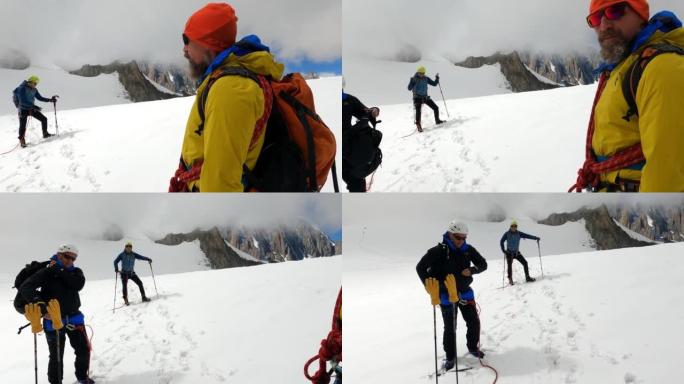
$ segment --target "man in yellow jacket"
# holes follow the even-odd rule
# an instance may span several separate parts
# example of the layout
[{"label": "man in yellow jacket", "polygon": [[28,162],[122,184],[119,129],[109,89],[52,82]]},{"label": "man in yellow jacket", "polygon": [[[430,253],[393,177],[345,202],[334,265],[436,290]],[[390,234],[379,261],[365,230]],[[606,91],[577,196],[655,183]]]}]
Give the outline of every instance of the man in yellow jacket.
[{"label": "man in yellow jacket", "polygon": [[[258,37],[251,35],[236,43],[237,20],[234,9],[226,3],[210,3],[193,14],[187,21],[183,35],[185,57],[189,62],[191,73],[199,82],[196,99],[187,122],[181,153],[180,167],[171,181],[169,191],[240,192],[244,191],[243,178],[243,166],[253,169],[261,151],[265,134],[265,125],[271,110],[270,88],[266,79],[278,80],[282,77],[284,65],[277,62],[266,46],[261,43]],[[252,78],[238,75],[225,76],[212,79],[212,75],[227,68],[241,68],[256,76]],[[213,82],[205,100],[201,97],[209,82]],[[204,120],[200,112],[203,107]]]},{"label": "man in yellow jacket", "polygon": [[[658,13],[649,19],[649,6],[646,0],[591,0],[587,23],[596,32],[601,48],[601,54],[605,62],[597,71],[602,72],[589,125],[586,147],[586,160],[575,185],[571,190],[581,191],[584,187],[599,191],[684,192],[684,61],[684,30],[681,23],[673,13],[666,11]],[[632,67],[639,59],[644,65],[640,80],[632,72]],[[639,81],[623,90],[631,77]],[[628,101],[629,89],[633,91],[633,108]],[[668,51],[662,50],[663,44],[667,47]]]}]

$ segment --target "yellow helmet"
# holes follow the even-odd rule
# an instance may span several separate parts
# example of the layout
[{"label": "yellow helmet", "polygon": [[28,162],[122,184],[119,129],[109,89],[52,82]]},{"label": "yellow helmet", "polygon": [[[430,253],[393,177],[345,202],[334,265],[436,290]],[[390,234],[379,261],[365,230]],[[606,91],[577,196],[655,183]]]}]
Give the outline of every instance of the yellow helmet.
[{"label": "yellow helmet", "polygon": [[426,68],[424,66],[420,66],[417,70],[417,73],[425,74],[426,72]]},{"label": "yellow helmet", "polygon": [[516,226],[517,228],[517,222],[518,221],[514,220],[510,223],[510,226]]},{"label": "yellow helmet", "polygon": [[31,83],[38,84],[40,82],[40,78],[38,76],[34,75],[32,75],[26,80]]},{"label": "yellow helmet", "polygon": [[132,241],[131,243],[130,241],[126,243],[125,246],[126,247],[131,247],[132,249]]}]

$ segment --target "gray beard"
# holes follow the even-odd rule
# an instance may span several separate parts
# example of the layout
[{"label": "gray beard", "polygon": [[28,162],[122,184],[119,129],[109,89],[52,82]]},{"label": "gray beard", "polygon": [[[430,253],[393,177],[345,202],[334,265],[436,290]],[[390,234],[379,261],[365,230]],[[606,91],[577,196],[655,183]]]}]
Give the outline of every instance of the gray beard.
[{"label": "gray beard", "polygon": [[600,53],[605,62],[611,64],[615,64],[619,63],[627,57],[629,53],[628,44],[617,44],[613,45],[601,46]]}]

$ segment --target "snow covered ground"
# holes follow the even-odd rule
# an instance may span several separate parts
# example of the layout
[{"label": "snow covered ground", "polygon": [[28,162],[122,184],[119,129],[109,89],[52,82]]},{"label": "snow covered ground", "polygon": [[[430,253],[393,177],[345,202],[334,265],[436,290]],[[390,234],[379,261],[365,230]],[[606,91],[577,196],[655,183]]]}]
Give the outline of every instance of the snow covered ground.
[{"label": "snow covered ground", "polygon": [[[448,99],[512,93],[508,88],[508,82],[501,72],[499,65],[485,65],[480,68],[472,69],[455,66],[447,60],[422,60],[416,63],[409,63],[365,57],[345,57],[344,62],[345,90],[361,99],[367,106],[376,105],[387,105],[405,103],[411,103],[412,94],[407,88],[410,79],[415,73],[419,66],[425,66],[427,71],[426,75],[434,80],[435,74],[439,73],[443,94]],[[435,100],[441,100],[441,95],[438,87],[429,87],[430,93]]]},{"label": "snow covered ground", "polygon": [[[60,68],[31,67],[24,70],[15,70],[0,68],[0,88],[6,92],[7,96],[6,102],[0,103],[0,115],[16,115],[16,109],[12,101],[12,91],[31,75],[37,75],[41,80],[37,88],[43,97],[50,97],[56,94],[60,96],[57,107],[61,110],[92,107],[117,104],[127,104],[132,102],[127,98],[127,93],[119,81],[118,74],[105,74],[94,77],[84,77],[71,74]],[[52,104],[37,101],[36,105],[43,107],[45,113],[52,112]]]},{"label": "snow covered ground", "polygon": [[[88,282],[81,293],[82,309],[94,333],[91,374],[99,384],[110,383],[144,384],[155,383],[229,383],[304,382],[302,368],[307,359],[317,353],[320,341],[329,330],[334,305],[341,281],[341,257],[335,257],[233,269],[164,274],[162,257],[155,258],[157,294],[146,266],[140,265],[138,269],[152,302],[141,305],[137,287],[131,283],[129,294],[133,305],[112,311],[114,289],[111,268],[110,257],[95,265],[88,261],[84,250],[76,265],[83,265]],[[6,304],[0,311],[0,327],[3,331],[0,366],[0,383],[30,382],[33,378],[33,345],[30,331],[17,336],[15,330],[26,321],[8,303],[14,298],[15,290],[0,290],[0,299]],[[47,363],[47,347],[41,333],[38,344],[40,382],[45,382]],[[68,345],[65,352],[65,383],[75,382],[72,365],[73,355]],[[0,282],[7,287],[11,286],[16,271],[3,267]],[[100,254],[110,256],[111,249],[99,249],[94,244],[83,246],[88,255]],[[197,245],[188,244],[178,248],[194,255],[198,253]],[[120,283],[115,301],[118,308],[122,305]],[[157,254],[150,248],[146,255],[153,257]]]},{"label": "snow covered ground", "polygon": [[[0,190],[11,192],[165,192],[168,188],[168,181],[176,170],[186,121],[195,97],[187,97],[169,100],[58,111],[59,136],[43,141],[39,122],[32,120],[27,131],[26,138],[31,145],[27,149],[16,148],[18,121],[14,112],[0,117],[0,151],[3,155],[0,164]],[[341,164],[341,77],[315,79],[309,82],[314,94],[318,113],[333,131],[338,139],[338,164]],[[49,120],[49,132],[55,132],[55,120],[50,106],[44,109]],[[89,99],[94,92],[79,92],[77,96],[83,100]],[[323,191],[333,191],[332,179],[330,175]]]},{"label": "snow covered ground", "polygon": [[[481,310],[481,347],[487,355],[484,360],[499,371],[499,383],[623,383],[627,384],[675,382],[678,375],[673,359],[684,354],[682,325],[684,313],[678,304],[684,299],[683,264],[684,244],[665,244],[648,247],[596,252],[589,248],[589,236],[581,222],[554,227],[535,224],[528,218],[516,216],[521,230],[541,237],[544,278],[534,241],[521,241],[521,252],[527,257],[532,275],[538,278],[538,282],[525,284],[521,264],[514,262],[514,278],[519,284],[502,289],[503,267],[499,241],[511,218],[497,224],[472,218],[473,209],[454,196],[452,206],[436,201],[430,205],[416,195],[378,204],[377,199],[345,199],[344,214],[345,271],[345,349],[346,378],[352,382],[429,383],[435,381],[427,377],[434,369],[433,316],[429,299],[415,272],[415,266],[426,250],[441,240],[450,212],[461,210],[470,230],[468,240],[489,262],[488,270],[476,276],[472,286]],[[465,325],[458,316],[459,362],[476,368],[460,374],[460,383],[494,383],[494,372],[480,366],[477,360],[465,356]],[[444,356],[441,345],[442,322],[437,313],[439,359]],[[388,218],[372,214],[380,209],[391,212]],[[454,382],[453,373],[439,382]],[[425,210],[417,210],[422,200]],[[509,210],[516,208],[512,201]]]},{"label": "snow covered ground", "polygon": [[[382,123],[377,126],[384,134],[382,144],[383,163],[374,176],[370,191],[379,192],[565,192],[575,182],[577,171],[583,162],[586,125],[589,118],[591,103],[596,87],[590,85],[543,91],[447,100],[450,118],[444,110],[444,105],[433,88],[429,90],[440,108],[441,118],[449,121],[439,126],[435,126],[432,111],[424,106],[422,118],[424,133],[417,133],[414,123],[414,110],[412,103],[380,106]],[[364,94],[355,94],[363,99]]]}]

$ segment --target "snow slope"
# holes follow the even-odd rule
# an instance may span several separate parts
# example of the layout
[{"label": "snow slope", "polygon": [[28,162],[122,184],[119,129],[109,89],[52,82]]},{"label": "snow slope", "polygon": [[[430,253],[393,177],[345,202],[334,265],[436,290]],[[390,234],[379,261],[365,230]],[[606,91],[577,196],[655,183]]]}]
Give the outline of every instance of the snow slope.
[{"label": "snow slope", "polygon": [[[25,149],[15,148],[18,123],[14,113],[0,117],[0,153],[10,152],[3,155],[0,164],[0,190],[11,192],[164,192],[168,189],[168,181],[176,170],[186,121],[195,97],[187,97],[168,100],[63,111],[59,111],[58,122],[61,135],[44,141],[41,137],[40,124],[33,119],[26,133],[27,141],[33,145]],[[309,82],[314,94],[317,111],[337,137],[341,138],[341,100],[339,96],[341,87],[341,77],[317,79]],[[49,113],[49,132],[55,132],[54,115]],[[323,190],[332,191],[332,180],[330,176]],[[341,158],[341,139],[339,139],[337,157]]]},{"label": "snow slope", "polygon": [[[244,268],[161,275],[155,276],[160,295],[154,295],[154,285],[149,277],[142,278],[146,288],[151,294],[152,302],[142,305],[135,285],[128,290],[134,305],[120,308],[112,315],[113,284],[112,280],[98,280],[90,278],[81,294],[82,310],[94,332],[91,374],[99,384],[114,383],[140,384],[161,383],[228,383],[304,382],[302,367],[307,359],[317,353],[320,341],[328,332],[341,277],[341,256]],[[25,322],[8,304],[16,291],[1,290],[0,299],[7,304],[0,311],[0,329],[4,329],[0,366],[0,382],[30,382],[33,377],[33,344],[28,331],[19,336],[13,331]],[[46,380],[47,350],[42,334],[39,339],[39,376],[42,383]],[[65,383],[74,382],[72,363],[73,355],[67,345],[65,356]],[[119,285],[117,307],[122,304]],[[9,287],[10,283],[3,275],[2,284]],[[92,270],[86,270],[86,277],[91,276]]]},{"label": "snow slope", "polygon": [[[7,97],[4,102],[0,103],[0,115],[16,115],[16,109],[12,101],[12,91],[31,75],[37,75],[41,80],[38,86],[38,91],[46,98],[56,94],[60,96],[57,107],[60,111],[69,109],[93,107],[116,104],[127,104],[132,102],[127,98],[127,93],[119,81],[118,74],[105,74],[94,77],[84,77],[70,74],[65,70],[58,68],[31,67],[24,70],[15,70],[0,68],[0,88],[6,92]],[[36,105],[43,107],[45,113],[52,112],[51,104],[37,101]]]},{"label": "snow slope", "polygon": [[[345,91],[359,97],[367,106],[376,105],[385,105],[411,102],[412,94],[407,88],[410,79],[415,73],[419,66],[426,66],[427,76],[434,79],[436,73],[440,73],[440,81],[444,95],[448,99],[510,93],[507,80],[501,72],[499,65],[486,65],[480,68],[472,69],[456,66],[446,60],[422,60],[416,63],[409,63],[365,57],[345,57],[343,71],[345,78]],[[439,88],[435,87],[429,87],[429,92],[436,101],[441,99]]]},{"label": "snow slope", "polygon": [[[384,134],[382,144],[383,163],[374,175],[371,191],[382,192],[565,192],[575,182],[577,171],[583,162],[586,127],[596,86],[589,85],[543,91],[447,100],[450,119],[444,124],[435,127],[431,109],[424,107],[422,117],[424,132],[419,134],[415,129],[413,104],[380,105],[382,123],[377,126]],[[441,119],[448,119],[443,104],[432,87],[430,91],[440,108]],[[348,87],[348,91],[364,100],[364,94],[356,94]]]},{"label": "snow slope", "polygon": [[[521,264],[514,263],[514,278],[519,284],[502,289],[503,267],[498,242],[507,224],[501,223],[495,232],[494,224],[467,221],[470,228],[469,241],[488,259],[489,269],[476,277],[472,286],[481,309],[481,346],[487,355],[484,360],[498,370],[500,383],[516,384],[581,383],[654,383],[675,382],[680,375],[672,361],[684,353],[682,324],[684,312],[678,303],[684,300],[683,264],[680,257],[684,250],[684,244],[666,244],[649,247],[596,252],[581,248],[577,243],[583,234],[576,222],[557,227],[537,226],[518,218],[521,230],[541,237],[544,277],[542,278],[534,241],[522,241],[521,252],[527,256],[532,275],[539,279],[536,283],[524,284]],[[370,215],[357,205],[358,213],[345,209],[346,225],[344,229],[345,257],[345,350],[346,378],[352,382],[432,383],[427,374],[434,371],[433,316],[428,296],[418,280],[414,267],[426,250],[438,242],[446,224],[427,212],[424,219],[386,220]],[[459,315],[458,342],[459,362],[476,368],[460,374],[460,383],[494,383],[494,372],[480,367],[477,359],[465,357],[465,325]],[[437,319],[439,359],[444,356],[441,345],[442,320]],[[453,373],[439,382],[454,382]]]}]

